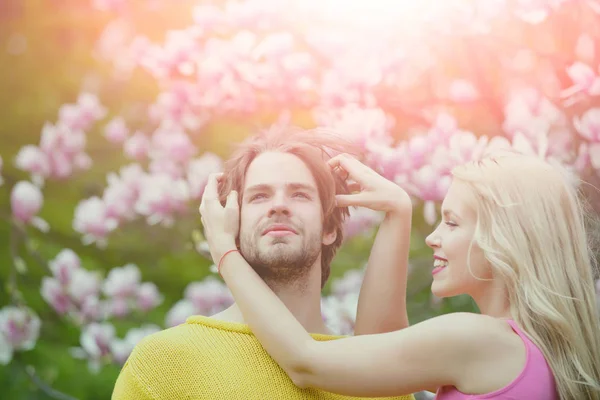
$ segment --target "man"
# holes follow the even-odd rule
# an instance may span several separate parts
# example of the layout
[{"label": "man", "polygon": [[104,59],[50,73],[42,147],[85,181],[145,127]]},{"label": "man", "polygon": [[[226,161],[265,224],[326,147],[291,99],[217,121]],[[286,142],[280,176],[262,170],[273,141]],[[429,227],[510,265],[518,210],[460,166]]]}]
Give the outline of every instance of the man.
[{"label": "man", "polygon": [[[331,261],[342,242],[342,225],[348,214],[347,208],[335,206],[335,194],[346,192],[346,185],[325,162],[332,156],[328,152],[348,152],[348,147],[337,137],[318,132],[285,129],[267,132],[243,144],[226,163],[220,191],[222,202],[232,189],[240,193],[240,231],[237,245],[242,255],[281,299],[300,322],[317,340],[335,340],[335,336],[330,336],[321,316],[321,291],[329,275]],[[183,324],[146,337],[137,345],[121,371],[113,393],[113,399],[209,399],[213,400],[250,399],[352,399],[347,397],[312,389],[299,389],[268,355],[246,325],[238,308],[236,304],[212,317],[192,316]],[[356,334],[382,332],[404,328],[408,324],[405,309],[405,290],[394,277],[407,272],[408,240],[398,228],[399,224],[390,213],[380,228],[367,270],[359,304],[356,328]],[[395,256],[389,252],[390,246],[400,249]]]}]

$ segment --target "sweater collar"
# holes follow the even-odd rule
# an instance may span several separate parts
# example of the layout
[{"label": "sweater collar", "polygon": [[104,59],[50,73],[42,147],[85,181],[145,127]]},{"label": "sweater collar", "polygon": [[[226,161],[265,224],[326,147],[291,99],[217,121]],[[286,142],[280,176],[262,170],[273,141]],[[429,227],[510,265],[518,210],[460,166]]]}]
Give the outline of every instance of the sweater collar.
[{"label": "sweater collar", "polygon": [[[216,329],[239,333],[253,335],[253,334],[250,328],[247,324],[222,320],[200,315],[195,315],[187,318],[185,324],[196,324],[205,326]],[[339,335],[330,335],[311,333],[313,339],[321,341],[340,339],[346,337]]]}]

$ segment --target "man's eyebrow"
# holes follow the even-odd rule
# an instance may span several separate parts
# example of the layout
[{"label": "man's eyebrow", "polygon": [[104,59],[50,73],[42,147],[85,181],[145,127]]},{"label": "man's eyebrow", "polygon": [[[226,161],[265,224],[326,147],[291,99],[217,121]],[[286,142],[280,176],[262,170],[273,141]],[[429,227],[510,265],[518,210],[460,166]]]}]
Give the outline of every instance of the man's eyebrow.
[{"label": "man's eyebrow", "polygon": [[245,192],[267,190],[271,189],[270,188],[269,185],[263,184],[259,184],[248,187],[243,191]]},{"label": "man's eyebrow", "polygon": [[290,183],[286,185],[289,188],[293,190],[303,190],[315,193],[317,192],[317,189],[312,185],[301,183]]},{"label": "man's eyebrow", "polygon": [[[315,193],[317,192],[317,189],[312,185],[301,183],[289,183],[285,185],[288,189],[295,190],[303,190]],[[257,184],[246,188],[244,192],[261,191],[261,190],[266,191],[273,189],[270,185],[264,184]]]}]

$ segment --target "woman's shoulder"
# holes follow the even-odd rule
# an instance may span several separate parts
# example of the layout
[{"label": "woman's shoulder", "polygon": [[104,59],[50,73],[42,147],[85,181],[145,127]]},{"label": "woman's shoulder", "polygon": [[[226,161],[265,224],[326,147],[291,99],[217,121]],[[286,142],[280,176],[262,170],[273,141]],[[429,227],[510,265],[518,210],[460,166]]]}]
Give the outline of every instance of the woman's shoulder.
[{"label": "woman's shoulder", "polygon": [[434,317],[422,322],[424,323],[445,327],[452,329],[458,329],[462,331],[474,330],[475,332],[484,331],[486,332],[491,331],[506,331],[507,327],[510,331],[510,326],[506,319],[497,318],[481,314],[466,312],[455,312]]},{"label": "woman's shoulder", "polygon": [[440,332],[440,335],[448,340],[448,344],[457,346],[465,350],[469,350],[476,358],[482,355],[486,356],[490,353],[496,352],[503,348],[509,349],[513,349],[520,341],[507,320],[479,314],[464,312],[457,312],[437,316],[421,323],[429,329]]}]

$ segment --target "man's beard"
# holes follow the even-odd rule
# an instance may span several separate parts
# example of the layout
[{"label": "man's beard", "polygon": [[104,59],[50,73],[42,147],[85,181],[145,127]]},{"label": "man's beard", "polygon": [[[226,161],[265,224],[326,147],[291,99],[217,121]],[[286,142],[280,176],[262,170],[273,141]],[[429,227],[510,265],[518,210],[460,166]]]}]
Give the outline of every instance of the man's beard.
[{"label": "man's beard", "polygon": [[302,236],[302,241],[300,247],[289,242],[297,238],[281,237],[265,238],[271,242],[259,249],[259,241],[265,239],[262,235],[262,230],[240,235],[240,248],[243,255],[246,260],[266,283],[273,288],[299,284],[304,286],[304,282],[321,251],[321,232],[306,236]]}]

